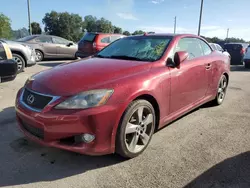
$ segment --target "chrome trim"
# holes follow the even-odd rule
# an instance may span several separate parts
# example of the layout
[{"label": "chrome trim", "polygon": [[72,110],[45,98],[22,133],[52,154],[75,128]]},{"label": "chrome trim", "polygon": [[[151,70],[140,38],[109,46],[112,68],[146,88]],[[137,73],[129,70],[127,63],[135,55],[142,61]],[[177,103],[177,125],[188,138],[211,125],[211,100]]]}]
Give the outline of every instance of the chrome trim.
[{"label": "chrome trim", "polygon": [[23,97],[25,89],[26,89],[31,92],[36,94],[39,95],[47,97],[52,97],[52,99],[45,107],[50,104],[54,102],[60,98],[60,96],[55,96],[47,94],[43,94],[38,92],[36,92],[27,88],[23,88],[22,92],[20,96],[20,100],[19,100],[22,105],[26,108],[32,111],[36,112],[40,112],[44,109],[39,109],[31,107],[28,105],[23,101]]}]

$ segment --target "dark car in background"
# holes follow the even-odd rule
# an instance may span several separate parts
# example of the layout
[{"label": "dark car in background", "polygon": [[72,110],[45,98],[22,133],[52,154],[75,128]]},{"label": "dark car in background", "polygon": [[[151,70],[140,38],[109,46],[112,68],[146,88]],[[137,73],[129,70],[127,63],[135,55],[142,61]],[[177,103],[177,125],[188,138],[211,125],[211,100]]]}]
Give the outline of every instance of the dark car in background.
[{"label": "dark car in background", "polygon": [[6,43],[2,41],[0,41],[0,83],[6,81],[14,80],[16,76],[17,72],[17,62],[15,62],[12,58],[12,54],[10,49]]},{"label": "dark car in background", "polygon": [[224,49],[228,51],[227,52],[231,55],[231,64],[234,65],[242,65],[243,63],[243,58],[245,54],[245,52],[247,48],[250,45],[246,43],[227,43],[224,45]]},{"label": "dark car in background", "polygon": [[79,42],[78,45],[78,50],[76,56],[82,58],[93,55],[94,54],[98,52],[111,43],[118,39],[125,37],[126,36],[121,34],[95,33],[89,32],[85,34]]},{"label": "dark car in background", "polygon": [[27,44],[34,48],[36,53],[36,61],[41,61],[45,58],[73,58],[73,60],[76,56],[77,46],[78,45],[73,42],[60,37],[49,35],[32,35],[17,40],[17,41],[22,43]]}]

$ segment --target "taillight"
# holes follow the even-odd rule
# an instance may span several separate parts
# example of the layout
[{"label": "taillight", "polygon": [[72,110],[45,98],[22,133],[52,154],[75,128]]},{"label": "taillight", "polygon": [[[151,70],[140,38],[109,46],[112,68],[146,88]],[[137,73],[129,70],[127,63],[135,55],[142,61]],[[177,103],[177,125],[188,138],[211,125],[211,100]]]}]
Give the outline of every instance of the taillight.
[{"label": "taillight", "polygon": [[245,49],[243,47],[241,50],[241,54],[244,54],[245,53]]}]

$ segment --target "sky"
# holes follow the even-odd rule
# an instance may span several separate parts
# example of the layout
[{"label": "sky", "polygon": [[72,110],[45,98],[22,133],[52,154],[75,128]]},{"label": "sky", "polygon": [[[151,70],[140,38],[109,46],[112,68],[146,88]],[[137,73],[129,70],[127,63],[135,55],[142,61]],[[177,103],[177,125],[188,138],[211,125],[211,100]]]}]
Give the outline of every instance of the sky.
[{"label": "sky", "polygon": [[[52,11],[62,12],[66,11],[70,13],[77,13],[83,17],[87,15],[93,15],[98,18],[103,17],[111,21],[113,24],[118,26],[125,30],[132,32],[136,30],[150,31],[154,31],[158,33],[173,33],[174,21],[174,17],[177,16],[177,33],[190,33],[197,34],[199,18],[200,4],[200,0],[30,0],[31,16],[31,20],[42,24],[42,19],[46,13]],[[201,31],[201,35],[212,37],[216,36],[223,39],[226,38],[227,28],[229,28],[229,37],[238,37],[250,41],[250,20],[248,14],[250,7],[250,0],[204,0],[204,4]],[[24,27],[28,28],[27,0],[11,0],[1,1],[0,12],[4,14],[10,18],[12,22],[12,29],[18,29]]]}]

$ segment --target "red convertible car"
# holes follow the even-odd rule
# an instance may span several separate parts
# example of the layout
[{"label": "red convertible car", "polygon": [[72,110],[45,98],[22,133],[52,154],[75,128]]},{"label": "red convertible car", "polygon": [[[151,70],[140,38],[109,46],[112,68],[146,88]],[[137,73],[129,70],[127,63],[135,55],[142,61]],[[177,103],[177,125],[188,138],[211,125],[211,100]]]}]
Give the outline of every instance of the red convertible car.
[{"label": "red convertible car", "polygon": [[19,90],[16,101],[16,112],[19,125],[24,134],[32,140],[44,145],[63,149],[90,155],[102,155],[116,152],[127,158],[133,158],[142,153],[147,147],[155,130],[159,129],[179,117],[203,104],[211,101],[218,106],[223,103],[225,97],[229,79],[229,60],[228,56],[213,50],[205,40],[195,35],[184,34],[180,35],[164,34],[143,34],[145,35],[132,36],[120,39],[106,47],[94,56],[85,59],[63,64],[37,74],[27,80],[24,87]]}]

